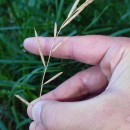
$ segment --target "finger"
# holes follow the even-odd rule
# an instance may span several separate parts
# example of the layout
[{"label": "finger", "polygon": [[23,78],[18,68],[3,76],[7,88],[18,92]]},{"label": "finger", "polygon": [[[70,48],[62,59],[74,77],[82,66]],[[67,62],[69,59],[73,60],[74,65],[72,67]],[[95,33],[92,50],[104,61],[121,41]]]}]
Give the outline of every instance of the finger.
[{"label": "finger", "polygon": [[29,130],[46,130],[43,125],[39,124],[35,122],[32,122],[29,127]]},{"label": "finger", "polygon": [[[98,36],[94,35],[96,36],[81,36],[71,37],[66,40],[57,50],[52,53],[52,55],[53,57],[69,59],[73,59],[86,63],[91,64],[95,64],[99,63],[101,59],[102,59],[109,47],[117,43],[121,43],[121,38],[116,38],[104,36]],[[26,50],[34,54],[39,54],[38,46],[36,43],[36,38],[32,37],[34,38],[27,38],[24,42],[24,46]],[[42,51],[44,55],[48,55],[51,47],[52,42],[53,44],[54,39],[52,38],[43,37],[39,37],[39,38],[41,45]],[[57,37],[57,42],[58,41],[64,38],[62,37],[58,38]]]},{"label": "finger", "polygon": [[54,90],[42,96],[41,99],[48,100],[49,98],[49,100],[66,101],[74,101],[79,100],[85,97],[89,94],[89,95],[92,94],[100,92],[105,89],[105,88],[107,85],[107,79],[104,75],[100,69],[101,68],[97,65],[98,66],[94,66],[86,70],[80,72],[75,75],[66,81],[64,82],[58,87]]},{"label": "finger", "polygon": [[[99,66],[94,66],[84,71],[82,71],[77,74],[69,79],[63,83],[58,87],[54,90],[50,92],[49,93],[44,95],[36,100],[35,100],[30,104],[34,104],[36,103],[40,100],[48,100],[65,101],[77,101],[82,99],[86,97],[91,94],[100,92],[105,89],[105,88],[107,85],[107,79],[103,74],[101,71]],[[32,119],[31,111],[32,109],[30,106],[28,110],[27,108],[27,112],[31,119]],[[33,108],[33,105],[32,106]]]},{"label": "finger", "polygon": [[94,98],[90,100],[79,102],[60,102],[47,100],[45,101],[40,101],[35,104],[32,108],[32,111],[33,119],[35,122],[43,124],[47,130],[77,130],[81,129],[82,130],[91,129],[95,129],[96,127],[101,128],[104,124],[109,123],[104,121],[109,121],[109,115],[111,115],[117,110],[113,111],[111,110],[109,102],[110,103],[114,102],[113,104],[113,106],[115,102],[112,97],[111,101],[110,98],[113,96],[109,93],[108,95],[108,92],[105,96],[101,96],[101,95],[96,98]]},{"label": "finger", "polygon": [[[72,106],[72,105],[69,106],[67,103],[65,103],[61,105],[60,102],[52,102],[52,101],[41,101],[35,104],[35,105],[33,105],[33,107],[32,107],[32,115],[34,116],[32,117],[34,121],[41,124],[44,124],[47,129],[47,130],[60,130],[63,129],[64,130],[65,128],[63,128],[63,126],[62,126],[63,124],[65,124],[65,122],[67,122],[67,121],[70,117],[69,116],[67,116],[64,118],[64,115],[65,113],[68,114],[68,112],[67,111],[71,112],[73,108],[74,109]],[[61,118],[60,120],[62,119],[63,122],[62,122],[62,125],[61,125],[61,122],[58,121],[59,119],[58,118]],[[62,117],[60,116],[60,113],[64,113],[64,114],[61,115],[63,116],[64,120],[62,119]],[[60,127],[62,127],[61,129],[58,128],[59,126],[58,125],[61,125]],[[31,126],[33,128],[36,126],[33,124],[33,126]],[[63,112],[61,112],[61,108]],[[57,126],[57,128],[53,128]],[[66,105],[67,107],[65,107]],[[76,111],[75,109],[74,111]],[[59,113],[58,111],[60,111]],[[50,108],[50,107],[52,107]],[[45,113],[43,114],[43,113]],[[55,119],[55,118],[57,118]],[[55,122],[53,123],[53,122]],[[69,107],[69,108],[68,107]],[[51,108],[52,108],[52,109]],[[48,109],[48,110],[47,109]],[[64,110],[64,111],[63,110]],[[72,113],[71,113],[72,114]],[[82,116],[82,115],[81,115]],[[51,116],[51,117],[50,116]],[[59,117],[60,116],[60,117]],[[72,117],[71,117],[72,118]],[[75,120],[74,120],[75,121]],[[59,124],[60,123],[60,124]],[[31,129],[30,129],[31,130]],[[68,129],[67,129],[68,130]]]}]

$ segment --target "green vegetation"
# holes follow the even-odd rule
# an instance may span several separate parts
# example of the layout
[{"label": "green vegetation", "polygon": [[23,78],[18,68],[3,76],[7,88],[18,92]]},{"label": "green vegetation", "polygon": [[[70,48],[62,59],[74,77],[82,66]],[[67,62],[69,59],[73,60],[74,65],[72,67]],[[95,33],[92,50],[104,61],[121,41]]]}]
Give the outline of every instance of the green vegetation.
[{"label": "green vegetation", "polygon": [[[53,36],[53,30],[55,19],[59,27],[65,19],[68,13],[71,8],[74,1],[70,0],[44,0],[40,1],[34,0],[22,0],[18,1],[4,0],[0,0],[0,63],[0,130],[11,130],[20,129],[18,130],[28,129],[28,125],[30,121],[26,114],[26,108],[25,104],[24,104],[14,97],[14,94],[18,94],[25,98],[29,101],[31,101],[39,96],[41,80],[42,79],[43,69],[42,63],[39,56],[35,56],[31,54],[23,52],[23,42],[25,38],[34,36],[34,26],[38,32],[42,36]],[[130,7],[129,0],[118,1],[116,0],[95,0],[95,2],[88,7],[69,25],[62,31],[60,35],[66,35],[70,34],[77,35],[84,35],[99,34],[115,36],[130,36]],[[70,60],[51,59],[51,61],[47,72],[47,79],[59,72],[62,71],[64,72],[67,67],[68,73],[65,72],[62,76],[55,81],[44,87],[44,93],[45,93],[53,89],[58,85],[71,76],[80,70],[89,67],[86,65]]]}]

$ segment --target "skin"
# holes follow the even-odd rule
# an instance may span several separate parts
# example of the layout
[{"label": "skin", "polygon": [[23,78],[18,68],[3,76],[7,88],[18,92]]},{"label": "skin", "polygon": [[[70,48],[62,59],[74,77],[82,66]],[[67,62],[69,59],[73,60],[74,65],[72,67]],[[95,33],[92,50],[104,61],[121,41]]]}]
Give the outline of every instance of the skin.
[{"label": "skin", "polygon": [[[130,130],[130,39],[123,37],[113,37],[93,35],[94,36],[85,36],[71,37],[64,42],[57,50],[53,52],[52,57],[68,59],[72,59],[88,64],[94,65],[94,66],[86,70],[80,72],[76,74],[72,77],[60,85],[54,90],[46,94],[30,103],[27,110],[29,116],[33,121],[30,126],[29,130]],[[24,46],[26,50],[34,54],[38,55],[39,53],[35,38],[27,38],[24,42]],[[53,38],[44,37],[40,37],[39,39],[41,43],[42,51],[44,55],[48,55],[51,45],[53,42]],[[63,38],[60,37],[56,40],[58,41]],[[93,98],[90,98],[90,95],[95,95]]]}]

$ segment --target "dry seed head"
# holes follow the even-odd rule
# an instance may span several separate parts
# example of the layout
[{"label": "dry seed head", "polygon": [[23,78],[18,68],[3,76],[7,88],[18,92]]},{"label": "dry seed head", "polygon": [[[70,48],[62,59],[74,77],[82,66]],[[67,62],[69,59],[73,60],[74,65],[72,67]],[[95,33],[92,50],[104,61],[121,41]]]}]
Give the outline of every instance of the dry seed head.
[{"label": "dry seed head", "polygon": [[47,62],[47,64],[45,68],[42,80],[40,92],[40,98],[42,96],[42,92],[44,83],[45,76],[47,71],[48,65],[49,65],[52,53],[52,50],[55,43],[55,40],[58,34],[57,33],[57,24],[55,22],[54,27],[54,40],[51,46],[50,53],[49,51],[49,56]]},{"label": "dry seed head", "polygon": [[[84,8],[94,1],[95,0],[86,0],[81,6],[77,8],[77,6],[80,0],[76,0],[69,13],[68,16],[61,26],[57,34],[57,25],[55,22],[54,27],[54,41],[51,47],[48,60],[47,62],[47,66],[45,63],[44,57],[42,52],[40,42],[38,38],[38,35],[34,27],[35,36],[37,40],[39,51],[42,62],[45,67],[43,76],[42,81],[40,93],[40,97],[41,97],[43,86],[45,84],[49,83],[53,80],[60,76],[63,73],[61,72],[59,73],[54,76],[50,79],[44,83],[44,79],[46,74],[47,69],[49,64],[52,52],[56,50],[63,42],[64,41],[67,39],[68,39],[68,37],[63,39],[62,41],[57,44],[56,45],[53,50],[54,43],[55,45],[55,40],[58,36],[61,30],[71,22],[79,13],[83,11]],[[29,105],[29,102],[24,99],[18,95],[15,95],[17,98],[26,104]]]},{"label": "dry seed head", "polygon": [[[52,44],[50,51],[49,56],[46,67],[45,66],[45,71],[44,72],[41,86],[40,95],[41,96],[42,95],[43,85],[45,84],[44,81],[45,75],[48,67],[52,52],[56,50],[63,42],[60,42],[59,45],[58,43],[54,49],[53,50],[54,43],[55,45],[55,40],[58,36],[61,30],[67,25],[81,12],[82,12],[83,9],[92,2],[95,0],[86,0],[80,7],[78,11],[76,8],[79,2],[78,0],[76,0],[76,1],[71,10],[68,16],[70,15],[72,17],[69,17],[64,21],[59,30],[57,34],[57,25],[55,22],[54,29],[54,42]],[[52,79],[48,80],[49,81]]]}]

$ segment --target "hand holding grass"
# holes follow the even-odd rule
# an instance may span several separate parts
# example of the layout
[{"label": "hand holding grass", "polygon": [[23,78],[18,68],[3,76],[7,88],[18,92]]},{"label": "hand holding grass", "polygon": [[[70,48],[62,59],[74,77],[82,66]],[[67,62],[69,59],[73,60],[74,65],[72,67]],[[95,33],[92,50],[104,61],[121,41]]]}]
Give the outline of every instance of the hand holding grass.
[{"label": "hand holding grass", "polygon": [[[118,37],[118,38],[102,36],[83,36],[81,37],[71,37],[64,41],[65,43],[60,46],[52,53],[52,57],[70,59],[74,59],[81,62],[88,64],[94,65],[94,66],[86,70],[80,72],[63,83],[58,87],[54,90],[34,101],[29,105],[28,110],[28,116],[35,121],[30,125],[30,130],[36,129],[37,130],[117,130],[130,130],[130,110],[129,112],[130,104],[130,85],[129,81],[130,77],[130,39],[126,38]],[[24,46],[26,50],[34,54],[39,54],[39,50],[34,38],[29,38],[24,41]],[[40,37],[39,39],[41,44],[42,52],[45,55],[49,55],[50,49],[52,44],[54,40],[53,38],[44,38]],[[94,98],[86,99],[88,96],[93,95],[100,93],[103,92]],[[56,39],[59,40],[60,36]]]}]

